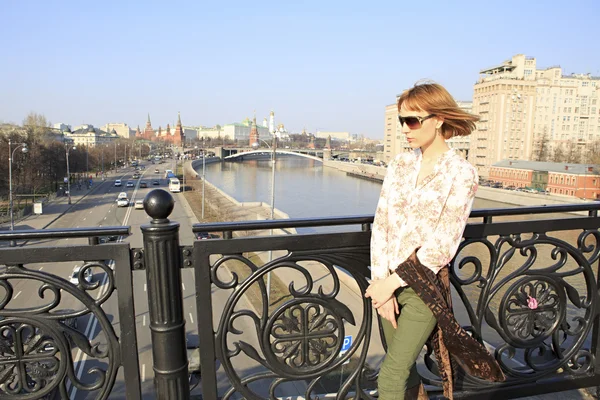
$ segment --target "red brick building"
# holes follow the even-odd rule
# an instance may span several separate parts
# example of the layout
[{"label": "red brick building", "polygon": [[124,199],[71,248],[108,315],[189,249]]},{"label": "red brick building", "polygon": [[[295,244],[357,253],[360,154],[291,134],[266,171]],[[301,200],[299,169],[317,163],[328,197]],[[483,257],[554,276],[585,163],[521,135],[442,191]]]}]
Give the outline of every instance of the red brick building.
[{"label": "red brick building", "polygon": [[513,160],[503,160],[490,167],[489,180],[502,183],[503,187],[512,186],[519,188],[533,188],[547,191],[552,194],[565,195],[587,199],[600,199],[600,171],[596,167],[589,165],[562,163]]}]

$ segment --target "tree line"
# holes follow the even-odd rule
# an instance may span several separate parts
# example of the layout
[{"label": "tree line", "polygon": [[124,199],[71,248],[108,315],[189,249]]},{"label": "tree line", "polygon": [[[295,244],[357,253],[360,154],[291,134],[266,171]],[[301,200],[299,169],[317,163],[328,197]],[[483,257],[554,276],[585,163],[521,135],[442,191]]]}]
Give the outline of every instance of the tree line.
[{"label": "tree line", "polygon": [[542,161],[562,163],[600,165],[600,139],[590,143],[586,142],[579,143],[574,141],[552,143],[547,133],[544,133],[534,144],[534,149],[532,153],[532,161]]}]

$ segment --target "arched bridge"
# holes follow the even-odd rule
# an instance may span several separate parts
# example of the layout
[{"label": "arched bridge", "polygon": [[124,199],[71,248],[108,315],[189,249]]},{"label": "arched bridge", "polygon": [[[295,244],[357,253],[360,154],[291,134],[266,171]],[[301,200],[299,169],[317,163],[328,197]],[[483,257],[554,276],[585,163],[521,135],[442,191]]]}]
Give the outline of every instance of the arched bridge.
[{"label": "arched bridge", "polygon": [[[241,157],[251,155],[266,154],[270,155],[273,151],[269,149],[262,149],[260,150],[245,151],[243,152],[237,153],[224,157],[223,160],[234,160]],[[322,162],[323,159],[315,156],[298,152],[286,150],[276,149],[276,153],[279,154],[292,155],[311,159]]]}]

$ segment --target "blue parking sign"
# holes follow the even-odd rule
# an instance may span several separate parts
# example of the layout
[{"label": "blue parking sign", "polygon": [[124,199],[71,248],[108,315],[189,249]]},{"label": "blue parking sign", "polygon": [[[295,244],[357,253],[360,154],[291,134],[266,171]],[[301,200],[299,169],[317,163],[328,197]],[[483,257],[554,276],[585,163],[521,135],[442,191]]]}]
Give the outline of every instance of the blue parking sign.
[{"label": "blue parking sign", "polygon": [[349,350],[352,344],[352,336],[350,335],[344,337],[343,345],[341,349],[342,352]]}]

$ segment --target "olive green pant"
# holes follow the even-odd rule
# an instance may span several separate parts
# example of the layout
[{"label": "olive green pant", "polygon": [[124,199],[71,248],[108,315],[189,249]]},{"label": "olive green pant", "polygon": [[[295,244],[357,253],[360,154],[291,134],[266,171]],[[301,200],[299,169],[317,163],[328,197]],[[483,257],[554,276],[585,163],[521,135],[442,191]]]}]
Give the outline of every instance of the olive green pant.
[{"label": "olive green pant", "polygon": [[387,345],[387,352],[379,373],[378,384],[379,400],[403,400],[406,389],[420,384],[420,379],[415,362],[427,340],[435,327],[437,322],[429,308],[411,288],[407,287],[396,292],[398,303],[400,307],[400,314],[397,320],[397,329],[395,329],[389,321],[381,318],[385,338]]}]

